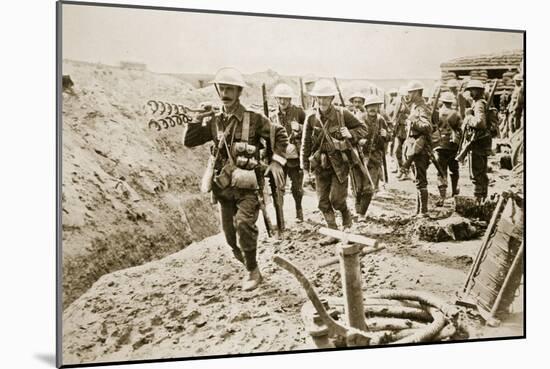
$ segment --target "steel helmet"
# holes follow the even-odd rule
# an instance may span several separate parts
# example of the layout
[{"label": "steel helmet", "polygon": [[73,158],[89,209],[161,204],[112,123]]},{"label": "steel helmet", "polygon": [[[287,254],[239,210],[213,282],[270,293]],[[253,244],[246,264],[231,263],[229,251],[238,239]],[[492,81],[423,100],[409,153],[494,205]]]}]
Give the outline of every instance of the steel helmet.
[{"label": "steel helmet", "polygon": [[482,81],[476,79],[473,79],[469,80],[465,88],[466,89],[476,88],[481,89],[485,89],[485,87]]},{"label": "steel helmet", "polygon": [[420,90],[424,90],[424,86],[423,85],[420,81],[414,80],[407,85],[407,92],[410,92]]},{"label": "steel helmet", "polygon": [[515,75],[514,76],[514,81],[523,81],[523,75],[519,73]]},{"label": "steel helmet", "polygon": [[358,91],[354,93],[349,97],[349,101],[351,102],[356,98],[360,98],[364,100],[362,101],[366,101],[366,97],[360,92]]},{"label": "steel helmet", "polygon": [[456,79],[452,79],[447,82],[447,87],[450,88],[458,88],[459,86],[459,84],[457,80]]},{"label": "steel helmet", "polygon": [[291,98],[295,97],[294,93],[292,89],[289,85],[284,83],[280,83],[275,87],[273,92],[272,95],[274,97],[287,98]]},{"label": "steel helmet", "polygon": [[384,100],[381,96],[372,94],[366,97],[365,106],[374,105],[384,104]]},{"label": "steel helmet", "polygon": [[208,83],[213,84],[224,84],[237,86],[245,88],[246,84],[242,75],[237,69],[230,67],[224,67],[219,70],[216,74],[214,79]]},{"label": "steel helmet", "polygon": [[316,82],[318,79],[315,75],[311,74],[307,74],[307,75],[303,77],[303,82],[304,84]]},{"label": "steel helmet", "polygon": [[334,84],[331,80],[326,79],[322,79],[317,81],[312,89],[309,93],[311,96],[322,97],[334,96],[338,95],[338,92]]},{"label": "steel helmet", "polygon": [[455,99],[454,95],[450,92],[446,92],[442,94],[440,99],[442,102],[453,103],[454,103]]}]

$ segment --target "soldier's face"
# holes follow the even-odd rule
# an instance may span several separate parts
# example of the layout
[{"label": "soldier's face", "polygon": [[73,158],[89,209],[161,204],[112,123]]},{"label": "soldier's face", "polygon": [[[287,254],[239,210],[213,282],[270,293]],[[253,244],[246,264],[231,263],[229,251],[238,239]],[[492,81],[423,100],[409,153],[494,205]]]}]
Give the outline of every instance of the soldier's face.
[{"label": "soldier's face", "polygon": [[219,95],[223,105],[227,107],[233,105],[239,98],[242,91],[242,88],[238,86],[232,85],[223,84],[219,84],[218,87]]},{"label": "soldier's face", "polygon": [[379,105],[375,104],[371,105],[369,105],[365,108],[367,109],[367,114],[370,116],[375,116],[378,114],[379,110]]},{"label": "soldier's face", "polygon": [[472,88],[469,90],[472,97],[472,98],[476,100],[483,96],[484,90],[482,89],[476,88]]},{"label": "soldier's face", "polygon": [[358,109],[362,109],[364,106],[364,100],[360,98],[354,98],[352,101],[354,108]]},{"label": "soldier's face", "polygon": [[314,85],[314,82],[309,82],[304,84],[306,92],[310,92],[312,89]]},{"label": "soldier's face", "polygon": [[282,110],[284,110],[288,108],[291,102],[291,98],[277,97],[276,99],[279,106]]},{"label": "soldier's face", "polygon": [[419,97],[422,98],[422,90],[417,90],[413,91],[409,91],[408,93],[408,97],[409,101],[413,101],[417,98]]},{"label": "soldier's face", "polygon": [[321,111],[325,111],[329,109],[331,105],[334,98],[333,96],[319,96],[321,97],[317,97],[317,102],[319,107]]}]

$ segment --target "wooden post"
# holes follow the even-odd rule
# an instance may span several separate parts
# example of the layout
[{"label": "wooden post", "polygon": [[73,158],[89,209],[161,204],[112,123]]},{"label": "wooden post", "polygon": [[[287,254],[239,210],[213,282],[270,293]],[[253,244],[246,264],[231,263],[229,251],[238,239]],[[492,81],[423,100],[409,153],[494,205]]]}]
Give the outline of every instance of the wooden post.
[{"label": "wooden post", "polygon": [[341,275],[345,305],[345,312],[347,324],[352,327],[364,331],[368,330],[366,325],[362,291],[361,286],[361,274],[359,265],[361,246],[357,245],[348,245],[345,238],[342,243],[336,247],[340,258]]}]

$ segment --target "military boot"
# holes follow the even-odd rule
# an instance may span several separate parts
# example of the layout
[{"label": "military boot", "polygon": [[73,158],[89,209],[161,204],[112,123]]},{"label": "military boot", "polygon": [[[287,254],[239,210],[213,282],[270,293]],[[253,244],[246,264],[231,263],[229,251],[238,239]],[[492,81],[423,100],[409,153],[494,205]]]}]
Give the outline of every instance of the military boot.
[{"label": "military boot", "polygon": [[[331,212],[324,212],[323,214],[328,228],[334,229],[338,229],[334,212],[330,211]],[[328,236],[326,236],[320,240],[320,245],[324,246],[338,243],[338,239]]]},{"label": "military boot", "polygon": [[353,225],[352,215],[349,209],[347,208],[341,212],[342,214],[342,224],[344,229],[349,228]]},{"label": "military boot", "polygon": [[442,207],[444,206],[444,202],[446,198],[446,187],[442,186],[439,188],[440,197],[436,203],[437,208],[438,207]]},{"label": "military boot", "polygon": [[451,177],[452,193],[452,197],[459,195],[460,191],[460,190],[458,187],[458,180],[459,180],[458,176],[456,177]]},{"label": "military boot", "polygon": [[257,265],[255,269],[251,271],[247,271],[247,275],[243,278],[242,285],[242,290],[245,291],[249,291],[254,289],[258,287],[262,280],[263,279],[258,267],[257,268]]},{"label": "military boot", "polygon": [[301,199],[297,199],[295,200],[296,208],[296,219],[300,222],[304,221],[303,216],[303,211],[301,203]]},{"label": "military boot", "polygon": [[426,189],[421,189],[420,191],[419,189],[420,208],[420,212],[422,217],[428,218],[429,217],[428,210],[428,190]]}]

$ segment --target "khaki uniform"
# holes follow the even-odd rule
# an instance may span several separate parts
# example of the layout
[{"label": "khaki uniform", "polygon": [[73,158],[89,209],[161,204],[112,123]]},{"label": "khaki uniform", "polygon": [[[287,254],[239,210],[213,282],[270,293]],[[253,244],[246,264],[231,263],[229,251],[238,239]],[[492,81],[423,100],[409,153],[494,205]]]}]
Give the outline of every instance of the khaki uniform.
[{"label": "khaki uniform", "polygon": [[[439,110],[439,119],[438,128],[432,137],[432,141],[434,148],[434,155],[440,167],[446,175],[449,170],[450,174],[452,187],[452,196],[458,194],[459,164],[454,157],[456,157],[461,137],[461,131],[462,121],[456,109],[449,109],[443,106]],[[438,186],[442,197],[446,197],[446,190],[448,186],[447,176],[443,177],[438,173]]]},{"label": "khaki uniform", "polygon": [[[285,164],[286,148],[288,144],[288,137],[283,127],[274,124],[262,115],[246,109],[239,103],[237,107],[232,113],[228,114],[223,111],[217,114],[204,125],[198,124],[188,124],[184,136],[184,145],[188,147],[198,146],[210,141],[214,142],[213,150],[216,157],[214,168],[214,180],[212,184],[212,192],[220,205],[222,225],[226,240],[237,259],[243,262],[248,270],[252,272],[256,267],[256,253],[258,234],[256,223],[259,213],[260,206],[258,189],[242,188],[237,174],[255,174],[259,186],[263,186],[263,169],[259,166],[250,166],[255,161],[259,164],[260,154],[260,137],[272,145],[274,153],[273,159]],[[246,168],[253,169],[243,169],[239,167],[239,157],[247,160]],[[224,173],[231,173],[227,179],[231,182],[225,185],[221,179]],[[239,147],[246,147],[245,153],[237,151]],[[226,146],[220,139],[225,136]],[[248,120],[248,129],[245,127]]]},{"label": "khaki uniform", "polygon": [[488,193],[488,186],[489,182],[487,173],[488,167],[488,156],[491,152],[492,146],[492,138],[488,126],[486,112],[487,102],[483,99],[479,99],[474,102],[472,109],[473,115],[467,115],[464,119],[464,123],[471,129],[475,130],[475,137],[477,138],[473,143],[469,154],[469,159],[472,181],[474,185],[474,196],[481,198],[485,198]]},{"label": "khaki uniform", "polygon": [[[355,144],[367,135],[367,129],[359,120],[346,110],[332,106],[324,113],[316,110],[306,118],[302,142],[301,162],[304,169],[314,171],[316,179],[316,187],[318,198],[318,207],[324,215],[329,227],[336,228],[334,209],[341,212],[345,222],[351,222],[351,216],[346,203],[348,184],[348,177],[352,166],[350,150],[350,143]],[[346,141],[341,135],[340,128],[346,126],[353,137]],[[329,137],[330,142],[323,132],[323,127]]]},{"label": "khaki uniform", "polygon": [[354,167],[354,176],[356,192],[356,199],[355,210],[358,215],[365,215],[372,199],[373,195],[378,189],[379,182],[382,174],[383,159],[385,154],[385,146],[388,141],[387,136],[383,138],[380,134],[381,129],[388,131],[386,120],[378,113],[376,116],[372,117],[365,115],[365,123],[367,127],[367,135],[365,144],[361,146],[362,153],[364,158],[367,163],[366,167],[373,183],[371,184],[368,178],[363,174],[359,168]]},{"label": "khaki uniform", "polygon": [[[290,178],[291,182],[291,192],[295,201],[296,211],[302,208],[301,204],[303,195],[303,171],[300,166],[300,155],[302,132],[305,119],[305,113],[302,108],[294,105],[290,105],[285,112],[278,110],[270,116],[272,122],[284,127],[289,139],[289,144],[287,147],[286,156],[287,162],[285,166],[285,176]],[[293,130],[291,122],[298,122],[299,130]]]},{"label": "khaki uniform", "polygon": [[508,107],[510,123],[509,124],[509,130],[511,134],[523,126],[524,97],[523,86],[516,86],[513,91],[510,100],[510,102]]}]

